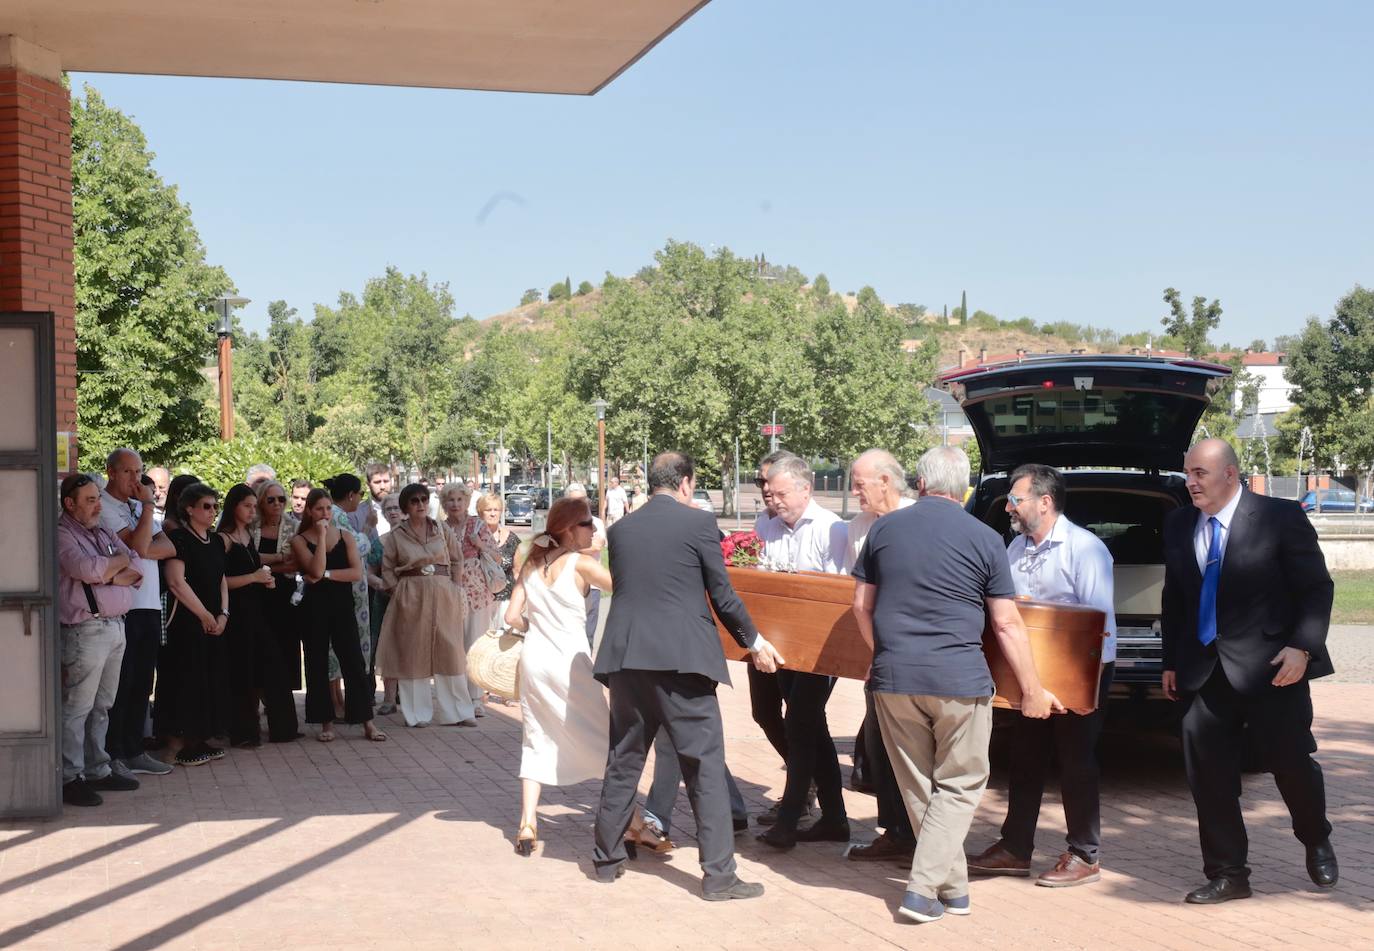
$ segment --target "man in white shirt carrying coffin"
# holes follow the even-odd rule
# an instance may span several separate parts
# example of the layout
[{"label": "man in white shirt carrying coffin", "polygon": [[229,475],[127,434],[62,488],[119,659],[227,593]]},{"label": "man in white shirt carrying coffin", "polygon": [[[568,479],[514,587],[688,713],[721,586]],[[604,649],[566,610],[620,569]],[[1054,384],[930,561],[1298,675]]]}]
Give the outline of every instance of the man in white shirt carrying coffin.
[{"label": "man in white shirt carrying coffin", "polygon": [[1057,752],[1068,845],[1053,868],[1040,875],[1036,884],[1049,887],[1077,886],[1100,880],[1100,835],[1099,773],[1096,748],[1105,715],[1105,699],[1112,683],[1115,655],[1113,559],[1101,540],[1063,515],[1067,487],[1061,473],[1046,465],[1026,464],[1012,472],[1006,507],[1018,536],[1007,549],[1016,594],[1033,600],[1086,605],[1106,613],[1098,709],[1087,713],[1071,712],[1042,720],[1017,716],[1013,726],[1007,812],[999,841],[967,861],[972,874],[1028,876],[1046,774],[1053,752]]},{"label": "man in white shirt carrying coffin", "polygon": [[[834,677],[799,671],[782,670],[777,678],[786,706],[784,721],[787,748],[785,791],[772,826],[757,838],[778,849],[791,849],[800,841],[848,841],[850,833],[842,792],[842,779],[835,747],[826,722],[825,707],[836,682]],[[794,456],[777,461],[769,471],[768,484],[778,515],[760,525],[759,536],[764,544],[763,557],[774,566],[791,571],[810,571],[839,574],[843,568],[848,537],[846,525],[812,498],[813,473],[805,461]],[[807,807],[807,794],[814,781],[822,817],[804,830],[797,827]]]}]

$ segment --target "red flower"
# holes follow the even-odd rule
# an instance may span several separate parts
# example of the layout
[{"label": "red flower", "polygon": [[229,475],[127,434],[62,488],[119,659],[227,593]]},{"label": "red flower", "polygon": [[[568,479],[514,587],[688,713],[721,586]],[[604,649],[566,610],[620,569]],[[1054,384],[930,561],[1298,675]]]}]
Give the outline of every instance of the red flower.
[{"label": "red flower", "polygon": [[727,565],[733,567],[755,566],[760,562],[763,548],[762,542],[753,531],[733,533],[721,541],[722,554]]}]

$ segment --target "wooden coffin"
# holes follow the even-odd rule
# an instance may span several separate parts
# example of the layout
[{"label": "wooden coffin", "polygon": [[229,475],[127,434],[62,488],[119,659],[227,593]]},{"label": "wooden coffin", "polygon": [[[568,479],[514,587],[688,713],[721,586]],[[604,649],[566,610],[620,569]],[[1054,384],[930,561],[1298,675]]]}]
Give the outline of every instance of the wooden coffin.
[{"label": "wooden coffin", "polygon": [[[731,581],[761,633],[781,652],[789,669],[862,680],[868,677],[873,652],[860,633],[852,612],[855,581],[848,576],[813,573],[777,573],[751,568],[727,568]],[[1105,620],[1104,613],[1081,606],[1018,600],[1016,604],[1027,624],[1034,662],[1044,685],[1069,709],[1088,710],[1096,708]],[[995,706],[1018,709],[1021,692],[991,630],[984,630],[984,649],[996,687]],[[727,659],[746,660],[749,653],[735,642],[716,618],[718,630]]]},{"label": "wooden coffin", "polygon": [[[1041,602],[1018,598],[1015,603],[1026,627],[1034,663],[1043,686],[1055,695],[1066,709],[1081,712],[1095,710],[1097,706],[1106,618],[1104,612],[1081,605]],[[996,688],[993,705],[1001,708],[1020,709],[1021,691],[997,639],[988,626],[984,630],[983,647]]]},{"label": "wooden coffin", "polygon": [[[855,582],[850,576],[809,572],[777,573],[750,567],[727,569],[732,583],[762,635],[783,655],[789,669],[864,680],[871,664],[872,650],[860,633],[852,612]],[[717,617],[717,626],[728,659],[744,660],[749,656],[724,629]]]}]

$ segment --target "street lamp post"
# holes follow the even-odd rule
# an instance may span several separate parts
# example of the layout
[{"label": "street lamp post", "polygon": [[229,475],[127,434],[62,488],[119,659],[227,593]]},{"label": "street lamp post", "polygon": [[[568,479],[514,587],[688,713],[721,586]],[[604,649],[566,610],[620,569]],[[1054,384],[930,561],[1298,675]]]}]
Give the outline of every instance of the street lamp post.
[{"label": "street lamp post", "polygon": [[221,428],[221,439],[226,442],[232,440],[234,435],[232,380],[232,308],[250,303],[250,299],[229,295],[222,295],[214,301],[218,319],[216,327],[218,342],[218,378]]},{"label": "street lamp post", "polygon": [[597,413],[598,435],[598,476],[597,483],[599,516],[604,522],[606,501],[605,470],[605,411],[609,404],[604,400],[598,397],[592,404]]}]

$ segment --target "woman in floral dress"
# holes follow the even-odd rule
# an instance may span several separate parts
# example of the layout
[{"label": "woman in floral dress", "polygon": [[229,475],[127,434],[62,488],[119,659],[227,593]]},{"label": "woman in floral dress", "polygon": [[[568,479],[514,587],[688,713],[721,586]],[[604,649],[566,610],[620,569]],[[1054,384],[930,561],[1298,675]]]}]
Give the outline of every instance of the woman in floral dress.
[{"label": "woman in floral dress", "polygon": [[[465,651],[493,625],[497,604],[494,593],[488,588],[479,557],[484,550],[499,559],[500,553],[499,546],[485,522],[477,515],[468,515],[470,491],[463,481],[448,482],[440,492],[440,502],[449,527],[462,541],[463,563],[459,580],[465,596],[467,608],[463,640]],[[470,678],[469,693],[475,699],[483,697],[482,689]],[[475,707],[476,717],[486,716],[482,702]]]}]

